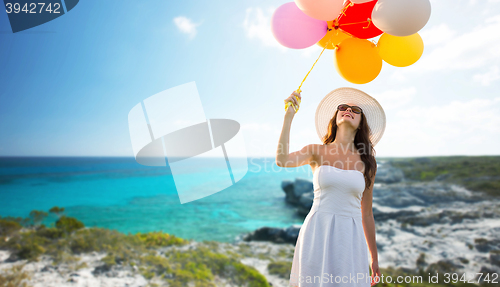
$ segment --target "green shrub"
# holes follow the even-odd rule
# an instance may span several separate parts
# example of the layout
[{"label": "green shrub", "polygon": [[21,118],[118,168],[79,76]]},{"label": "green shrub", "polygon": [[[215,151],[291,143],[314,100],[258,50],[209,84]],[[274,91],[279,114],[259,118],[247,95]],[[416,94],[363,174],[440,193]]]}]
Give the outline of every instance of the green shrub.
[{"label": "green shrub", "polygon": [[35,231],[38,236],[44,237],[50,239],[58,239],[62,237],[63,236],[63,232],[61,229],[55,228],[47,228],[44,226],[43,226]]},{"label": "green shrub", "polygon": [[[174,265],[174,280],[166,279],[171,284],[179,284],[180,281],[184,284],[191,281],[197,282],[199,284],[207,284],[212,281],[213,275],[216,275],[230,279],[232,283],[238,286],[269,286],[265,277],[254,268],[243,264],[236,258],[229,257],[223,254],[212,252],[207,246],[199,245],[195,249],[184,251],[173,250],[166,255],[169,260]],[[185,286],[183,285],[172,285],[175,286]]]},{"label": "green shrub", "polygon": [[155,255],[149,254],[141,258],[141,262],[149,267],[148,272],[151,272],[160,275],[167,273],[172,273],[173,271],[172,265],[171,265],[169,261],[166,257]]},{"label": "green shrub", "polygon": [[25,259],[29,261],[38,261],[38,256],[46,252],[46,248],[44,246],[50,241],[45,238],[37,236],[34,232],[27,232],[22,234],[15,244],[15,248],[17,249],[16,255],[21,259]]},{"label": "green shrub", "polygon": [[64,232],[64,233],[69,234],[76,230],[80,229],[84,227],[84,224],[80,221],[75,218],[71,217],[69,217],[62,215],[56,222],[56,227]]},{"label": "green shrub", "polygon": [[49,211],[49,212],[54,214],[58,216],[61,216],[65,209],[64,207],[60,208],[56,206],[52,207]]},{"label": "green shrub", "polygon": [[32,225],[37,226],[42,222],[45,217],[47,217],[48,213],[44,211],[32,210],[29,215],[30,218],[32,222]]},{"label": "green shrub", "polygon": [[[67,263],[70,269],[74,270],[84,267],[79,261],[77,254],[92,252],[105,252],[106,256],[102,259],[103,263],[109,266],[117,264],[135,266],[148,279],[158,277],[173,286],[217,287],[214,282],[215,275],[228,280],[231,284],[239,286],[269,286],[267,279],[254,268],[243,264],[239,261],[244,255],[229,251],[227,255],[215,252],[218,248],[219,243],[211,241],[203,241],[192,249],[180,250],[175,247],[189,244],[191,240],[183,239],[161,231],[157,232],[131,234],[125,235],[117,231],[103,228],[85,228],[83,223],[74,218],[59,214],[65,209],[55,207],[50,211],[60,217],[54,227],[47,227],[42,224],[38,224],[45,214],[39,211],[31,211],[30,216],[33,221],[26,221],[19,218],[15,220],[5,219],[0,219],[0,234],[10,234],[9,240],[5,241],[6,237],[0,236],[0,248],[10,250],[20,259],[27,259],[31,261],[36,261],[40,255],[47,255],[53,258],[53,264]],[[24,226],[19,222],[27,222],[27,231],[17,232]],[[4,277],[0,277],[0,287],[5,281]],[[242,250],[251,253],[247,246]],[[172,247],[159,250],[159,247]],[[22,286],[17,284],[7,286]],[[160,251],[165,253],[159,255]]]},{"label": "green shrub", "polygon": [[16,231],[20,230],[23,227],[17,222],[13,221],[4,219],[0,219],[0,236],[9,236]]},{"label": "green shrub", "polygon": [[148,247],[164,247],[174,245],[183,245],[188,244],[188,240],[183,239],[167,233],[163,233],[161,230],[157,232],[151,232],[143,234],[140,232],[134,235],[137,238]]},{"label": "green shrub", "polygon": [[269,263],[267,267],[270,274],[273,274],[278,276],[282,278],[289,279],[292,265],[293,264],[289,261],[275,261],[277,262],[273,262]]}]

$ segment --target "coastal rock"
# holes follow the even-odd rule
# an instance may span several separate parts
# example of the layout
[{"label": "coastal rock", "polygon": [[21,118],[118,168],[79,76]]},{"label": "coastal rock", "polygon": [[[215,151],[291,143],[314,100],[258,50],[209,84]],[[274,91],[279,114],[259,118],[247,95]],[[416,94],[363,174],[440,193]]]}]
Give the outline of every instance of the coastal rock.
[{"label": "coastal rock", "polygon": [[416,211],[406,210],[401,210],[393,212],[384,212],[380,211],[376,208],[373,208],[373,212],[374,218],[376,222],[380,222],[387,221],[393,219],[397,220],[400,218],[408,217],[411,216],[415,216],[419,214],[420,213]]},{"label": "coastal rock", "polygon": [[45,266],[41,269],[41,272],[50,272],[57,271],[58,267],[59,266],[47,265]]},{"label": "coastal rock", "polygon": [[93,275],[96,276],[108,273],[112,269],[110,265],[106,264],[105,264],[95,267],[93,271],[92,272]]},{"label": "coastal rock", "polygon": [[375,182],[380,183],[387,183],[385,184],[392,183],[400,182],[404,179],[404,174],[402,170],[398,168],[392,167],[389,163],[385,163],[378,166],[376,175]]},{"label": "coastal rock", "polygon": [[16,262],[20,260],[21,259],[16,252],[12,252],[7,259],[4,260],[4,262],[9,263]]},{"label": "coastal rock", "polygon": [[301,225],[293,225],[287,228],[283,228],[263,227],[258,229],[243,236],[243,241],[267,241],[277,243],[290,243],[295,244],[297,240],[298,234],[300,230]]},{"label": "coastal rock", "polygon": [[384,203],[382,204],[386,206],[397,207],[406,207],[416,205],[426,206],[426,202],[423,200],[413,195],[405,188],[383,187],[378,188],[374,188],[373,195],[374,193],[374,201]]},{"label": "coastal rock", "polygon": [[312,206],[314,197],[314,192],[312,191],[310,192],[304,193],[300,196],[298,206],[297,204],[298,208],[297,211],[302,215],[307,215],[309,212]]},{"label": "coastal rock", "polygon": [[474,241],[476,249],[481,252],[488,252],[492,250],[500,250],[500,239],[489,240],[485,238],[476,238]]},{"label": "coastal rock", "polygon": [[285,193],[286,194],[285,199],[288,203],[294,204],[298,204],[300,200],[301,195],[305,193],[310,192],[313,190],[313,185],[312,181],[304,179],[298,178],[296,178],[295,181],[285,180],[282,183],[282,188]]},{"label": "coastal rock", "polygon": [[292,225],[289,227],[285,229],[287,230],[285,230],[287,238],[288,238],[295,244],[297,240],[299,232],[300,232],[301,225]]},{"label": "coastal rock", "polygon": [[495,250],[491,252],[490,255],[489,259],[491,264],[495,265],[500,267],[500,250]]},{"label": "coastal rock", "polygon": [[462,202],[471,203],[483,201],[484,197],[480,194],[472,194],[467,190],[456,185],[443,183],[444,182],[414,182],[410,183],[399,183],[378,187],[374,187],[373,194],[374,198],[373,201],[379,205],[393,207],[401,208],[413,206],[420,206],[447,205],[451,202]]}]

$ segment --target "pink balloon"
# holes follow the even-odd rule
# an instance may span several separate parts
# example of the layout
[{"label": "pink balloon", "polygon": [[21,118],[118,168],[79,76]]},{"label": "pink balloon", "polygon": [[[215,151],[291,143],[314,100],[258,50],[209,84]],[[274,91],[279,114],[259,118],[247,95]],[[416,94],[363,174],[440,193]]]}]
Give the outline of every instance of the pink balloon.
[{"label": "pink balloon", "polygon": [[296,49],[301,49],[309,47],[315,44],[325,36],[327,32],[328,26],[327,22],[322,20],[318,20],[308,16],[298,8],[294,2],[288,2],[277,8],[273,14],[271,22],[271,29],[274,36],[279,43],[286,47]]}]

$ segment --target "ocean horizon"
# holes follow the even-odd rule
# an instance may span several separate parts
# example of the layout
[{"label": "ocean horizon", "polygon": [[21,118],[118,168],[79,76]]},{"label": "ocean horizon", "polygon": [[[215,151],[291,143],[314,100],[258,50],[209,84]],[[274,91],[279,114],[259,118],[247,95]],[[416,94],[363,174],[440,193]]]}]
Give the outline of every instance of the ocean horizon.
[{"label": "ocean horizon", "polygon": [[[0,216],[28,217],[31,210],[40,210],[47,211],[54,206],[65,207],[65,215],[77,218],[88,227],[99,227],[117,230],[123,233],[162,231],[187,239],[232,242],[240,233],[250,232],[264,226],[281,228],[303,223],[303,217],[297,214],[294,207],[284,201],[285,194],[281,188],[282,181],[300,178],[312,180],[312,173],[308,165],[295,168],[280,168],[274,162],[274,158],[249,158],[248,172],[242,179],[226,189],[201,199],[181,205],[169,167],[151,167],[138,164],[133,157],[52,157],[0,157]],[[202,174],[194,172],[184,179],[196,181]],[[48,225],[55,220],[50,216],[43,222]]]}]

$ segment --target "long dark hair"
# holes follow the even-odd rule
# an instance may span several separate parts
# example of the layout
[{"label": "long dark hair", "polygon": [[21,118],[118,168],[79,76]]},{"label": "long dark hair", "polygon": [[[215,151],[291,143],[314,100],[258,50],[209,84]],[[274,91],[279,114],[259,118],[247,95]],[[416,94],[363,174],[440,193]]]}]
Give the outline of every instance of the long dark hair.
[{"label": "long dark hair", "polygon": [[[365,176],[365,186],[366,188],[370,187],[371,183],[371,178],[376,172],[377,165],[375,158],[375,150],[369,136],[371,132],[369,126],[363,112],[361,114],[361,118],[359,126],[354,139],[354,144],[357,150],[362,151],[360,156],[365,165],[364,178]],[[326,135],[324,136],[322,140],[325,145],[334,141],[335,140],[338,127],[336,122],[338,112],[338,108],[330,121],[328,126]]]}]

